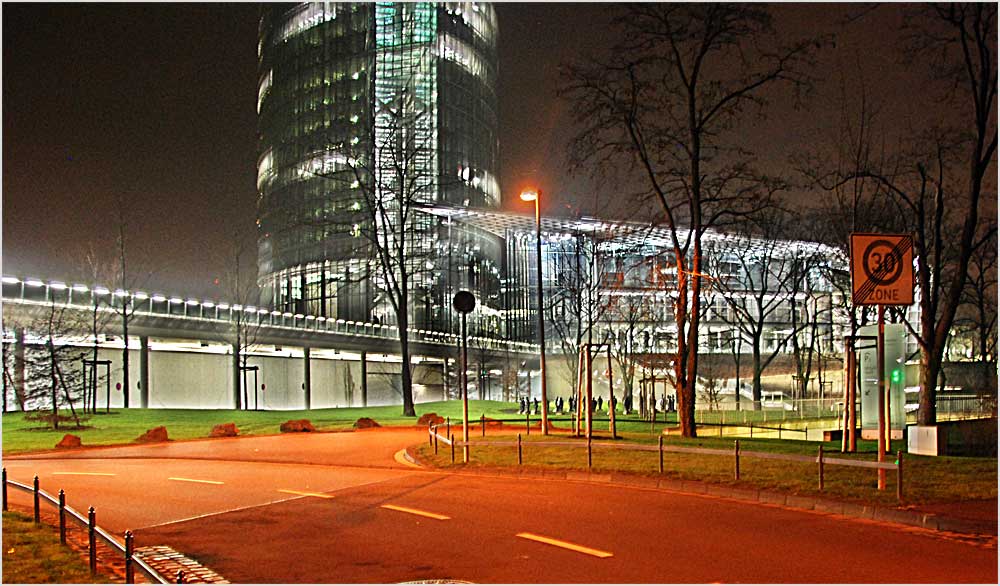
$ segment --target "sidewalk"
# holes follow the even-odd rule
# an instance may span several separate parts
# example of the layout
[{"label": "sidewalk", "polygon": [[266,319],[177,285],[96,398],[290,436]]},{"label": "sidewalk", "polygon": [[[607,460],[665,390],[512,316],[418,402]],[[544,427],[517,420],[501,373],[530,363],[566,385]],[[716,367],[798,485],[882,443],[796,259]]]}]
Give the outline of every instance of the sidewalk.
[{"label": "sidewalk", "polygon": [[[936,531],[966,534],[993,538],[992,542],[995,547],[998,526],[997,519],[997,501],[993,499],[929,505],[906,505],[899,507],[860,504],[816,497],[795,495],[765,490],[736,488],[704,482],[676,480],[624,473],[598,473],[585,471],[531,468],[478,467],[464,470],[441,470],[449,473],[491,476],[536,478],[603,483],[663,490],[696,495],[702,495],[816,511],[863,519],[913,526]],[[416,464],[428,469],[439,470],[414,457],[407,448],[404,456]]]}]

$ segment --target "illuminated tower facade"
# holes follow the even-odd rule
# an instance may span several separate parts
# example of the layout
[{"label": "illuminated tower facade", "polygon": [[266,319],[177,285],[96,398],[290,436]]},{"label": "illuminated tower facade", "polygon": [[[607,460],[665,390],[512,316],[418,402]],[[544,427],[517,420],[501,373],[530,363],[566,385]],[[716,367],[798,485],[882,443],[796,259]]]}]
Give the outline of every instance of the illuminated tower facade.
[{"label": "illuminated tower facade", "polygon": [[407,209],[405,245],[410,264],[411,324],[424,330],[453,331],[450,297],[458,289],[471,289],[484,305],[476,327],[496,330],[489,316],[499,308],[503,246],[495,236],[419,211],[421,204],[484,209],[499,208],[496,76],[496,15],[490,3],[368,3],[269,4],[263,7],[259,39],[259,147],[258,176],[259,280],[267,302],[282,310],[336,319],[393,322],[371,237],[381,230],[372,201],[398,198]]}]

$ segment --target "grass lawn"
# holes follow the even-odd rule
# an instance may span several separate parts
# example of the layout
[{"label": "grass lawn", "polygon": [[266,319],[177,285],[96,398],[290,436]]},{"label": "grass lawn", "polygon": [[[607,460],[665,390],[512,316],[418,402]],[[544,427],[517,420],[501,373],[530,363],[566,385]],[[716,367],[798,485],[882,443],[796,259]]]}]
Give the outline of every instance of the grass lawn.
[{"label": "grass lawn", "polygon": [[[53,449],[66,433],[71,433],[80,437],[84,446],[127,444],[153,427],[166,426],[170,440],[207,438],[214,424],[234,422],[242,435],[278,434],[280,424],[290,419],[308,419],[320,431],[349,430],[359,417],[370,417],[383,426],[413,426],[418,418],[402,416],[402,406],[395,405],[375,407],[279,411],[212,410],[190,409],[112,409],[110,414],[89,415],[82,421],[83,429],[75,429],[72,422],[61,422],[59,430],[53,430],[47,422],[29,420],[24,412],[2,414],[3,454],[10,454]],[[469,402],[471,416],[478,419],[481,414],[498,419],[516,417],[517,407],[509,403],[477,400]],[[417,415],[432,412],[461,422],[462,406],[460,401],[420,403],[416,407]],[[68,416],[70,412],[62,411],[59,415]]]},{"label": "grass lawn", "polygon": [[[697,480],[743,488],[772,490],[801,495],[822,496],[862,503],[897,504],[895,492],[896,471],[887,471],[887,491],[877,491],[877,472],[872,469],[826,465],[824,472],[824,492],[818,490],[818,466],[812,462],[791,462],[753,458],[745,453],[753,451],[816,456],[819,443],[794,440],[760,439],[741,439],[741,480],[734,480],[734,456],[664,452],[664,477],[681,480]],[[997,458],[924,457],[904,454],[904,499],[907,504],[946,503],[975,499],[995,499],[997,495]],[[514,433],[522,432],[524,465],[535,468],[587,470],[586,440],[576,440],[563,433],[545,436],[533,429],[531,435],[524,435],[522,427],[510,429],[502,434],[487,431],[486,441],[514,440]],[[593,472],[626,472],[658,477],[658,453],[617,450],[598,446],[593,448]],[[517,466],[517,447],[472,445],[470,467]],[[733,440],[710,437],[692,439],[669,436],[664,438],[664,446],[701,447],[733,451]],[[440,444],[437,456],[429,445],[423,444],[414,449],[422,460],[442,468],[461,467],[461,450],[457,450],[458,463],[452,465],[449,447]],[[861,441],[856,454],[839,454],[839,442],[823,443],[826,458],[876,460],[876,442]],[[656,445],[656,435],[623,432],[618,442]],[[550,441],[580,441],[580,448],[545,445]],[[595,441],[611,442],[608,432],[595,433]],[[471,435],[471,441],[483,441],[478,431]]]},{"label": "grass lawn", "polygon": [[2,575],[3,583],[109,583],[108,578],[98,575],[92,577],[84,559],[70,548],[59,543],[58,530],[45,524],[35,525],[30,516],[15,512],[5,512],[1,515],[3,520],[2,543]]}]

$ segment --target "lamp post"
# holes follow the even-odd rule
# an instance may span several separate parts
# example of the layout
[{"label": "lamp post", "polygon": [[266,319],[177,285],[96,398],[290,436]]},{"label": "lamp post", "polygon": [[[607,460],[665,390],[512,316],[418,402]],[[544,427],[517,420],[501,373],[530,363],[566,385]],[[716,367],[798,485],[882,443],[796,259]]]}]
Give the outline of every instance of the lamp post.
[{"label": "lamp post", "polygon": [[548,435],[547,395],[546,389],[545,342],[543,296],[541,240],[540,209],[539,205],[540,191],[527,189],[520,194],[520,198],[524,201],[533,201],[535,206],[536,226],[536,253],[538,318],[540,353],[540,389],[542,409],[542,435]]}]

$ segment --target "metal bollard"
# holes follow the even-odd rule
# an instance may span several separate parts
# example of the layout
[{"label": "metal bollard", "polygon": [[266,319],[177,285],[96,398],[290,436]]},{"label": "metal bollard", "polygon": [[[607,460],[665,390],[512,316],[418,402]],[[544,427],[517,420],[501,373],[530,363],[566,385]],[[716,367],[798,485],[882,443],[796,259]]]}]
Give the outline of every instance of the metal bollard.
[{"label": "metal bollard", "polygon": [[485,414],[481,414],[481,419],[482,437],[485,437],[486,433],[485,434],[486,431]]},{"label": "metal bollard", "polygon": [[65,492],[60,488],[59,495],[59,523],[60,541],[62,544],[66,544],[66,527],[65,504]]},{"label": "metal bollard", "polygon": [[897,499],[901,504],[903,500],[903,453],[900,449],[897,453]]},{"label": "metal bollard", "polygon": [[587,461],[588,469],[592,468],[592,442],[591,438],[587,438]]},{"label": "metal bollard", "polygon": [[33,520],[35,524],[40,524],[40,514],[39,491],[39,479],[37,475],[35,475],[33,481]]},{"label": "metal bollard", "polygon": [[734,441],[735,479],[738,480],[740,479],[740,444],[738,439]]},{"label": "metal bollard", "polygon": [[96,534],[95,530],[96,526],[96,515],[94,507],[90,507],[88,511],[88,538],[89,558],[90,574],[97,574],[96,549]]},{"label": "metal bollard", "polygon": [[824,471],[823,456],[824,454],[822,445],[820,445],[818,449],[818,470],[819,478],[818,484],[819,490],[821,493],[824,489]]},{"label": "metal bollard", "polygon": [[522,457],[522,437],[519,432],[517,435],[517,451],[518,465],[522,465],[523,460]]},{"label": "metal bollard", "polygon": [[124,535],[125,539],[125,569],[126,577],[125,579],[127,584],[134,584],[134,576],[133,559],[132,559],[134,548],[134,536],[130,530],[126,530]]},{"label": "metal bollard", "polygon": [[186,583],[184,581],[185,575],[183,570],[178,570],[176,574],[176,583],[178,584],[182,584]]},{"label": "metal bollard", "polygon": [[3,468],[2,473],[2,485],[3,483],[2,492],[2,511],[8,511],[7,485],[7,473],[6,468]]},{"label": "metal bollard", "polygon": [[454,463],[455,461],[455,444],[454,435],[450,435],[451,445],[451,462]]},{"label": "metal bollard", "polygon": [[658,438],[659,466],[659,472],[661,475],[664,471],[663,450],[663,437],[661,434]]}]

